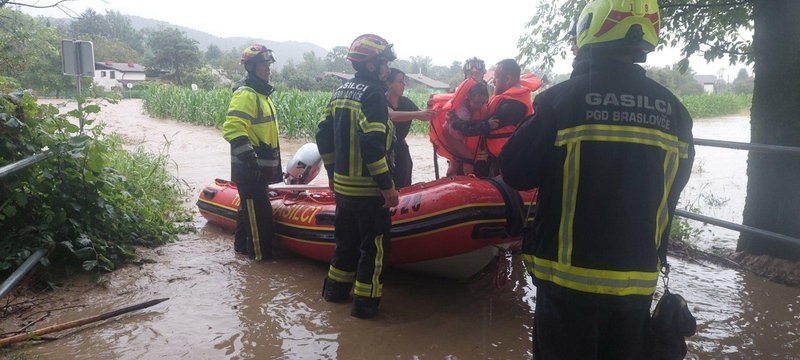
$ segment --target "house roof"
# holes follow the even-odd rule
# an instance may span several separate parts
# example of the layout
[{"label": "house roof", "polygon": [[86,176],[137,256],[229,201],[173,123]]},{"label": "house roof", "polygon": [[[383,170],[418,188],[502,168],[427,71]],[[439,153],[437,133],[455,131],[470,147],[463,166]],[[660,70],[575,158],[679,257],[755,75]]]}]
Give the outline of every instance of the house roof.
[{"label": "house roof", "polygon": [[449,84],[444,83],[440,81],[429,78],[421,74],[406,74],[406,78],[409,78],[418,82],[430,88],[439,89],[449,89]]},{"label": "house roof", "polygon": [[114,70],[122,72],[145,72],[145,67],[139,64],[131,62],[124,63],[120,62],[113,62],[108,61],[104,62],[95,62],[95,68],[99,70],[107,69],[110,70]]},{"label": "house roof", "polygon": [[349,80],[353,78],[354,74],[343,73],[337,72],[331,72],[327,71],[322,74],[325,76],[332,76],[345,80]]},{"label": "house roof", "polygon": [[717,77],[713,75],[694,75],[694,79],[700,83],[703,84],[715,84],[717,80]]}]

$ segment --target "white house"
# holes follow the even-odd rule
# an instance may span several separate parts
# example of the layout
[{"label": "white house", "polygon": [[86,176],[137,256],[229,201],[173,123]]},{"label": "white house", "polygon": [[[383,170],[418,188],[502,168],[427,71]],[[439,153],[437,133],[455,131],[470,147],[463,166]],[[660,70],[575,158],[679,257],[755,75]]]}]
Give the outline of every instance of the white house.
[{"label": "white house", "polygon": [[96,62],[95,66],[94,83],[108,90],[115,88],[122,88],[129,83],[133,83],[145,80],[145,67],[131,61],[124,63],[106,61],[104,62]]},{"label": "white house", "polygon": [[715,86],[717,81],[717,77],[713,75],[694,75],[694,79],[703,86],[705,93],[713,93],[715,90]]}]

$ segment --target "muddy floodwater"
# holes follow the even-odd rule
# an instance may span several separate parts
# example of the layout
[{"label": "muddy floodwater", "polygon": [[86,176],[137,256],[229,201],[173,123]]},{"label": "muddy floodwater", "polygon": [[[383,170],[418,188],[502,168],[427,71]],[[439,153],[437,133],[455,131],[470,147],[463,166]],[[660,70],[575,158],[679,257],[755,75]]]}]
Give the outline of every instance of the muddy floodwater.
[{"label": "muddy floodwater", "polygon": [[[85,305],[56,312],[37,327],[61,323],[152,299],[169,297],[165,303],[64,334],[57,340],[19,347],[19,351],[42,359],[525,359],[531,358],[531,326],[535,291],[518,257],[514,257],[510,278],[502,285],[491,269],[466,283],[395,271],[388,272],[379,317],[370,321],[349,317],[350,305],[325,303],[319,294],[328,265],[278,251],[276,260],[257,264],[233,252],[231,234],[207,223],[196,214],[197,233],[182,236],[180,241],[154,249],[141,249],[138,253],[144,261],[108,274],[85,278],[79,277],[54,292],[41,295],[43,300],[63,306]],[[800,289],[783,286],[738,269],[700,261],[669,258],[673,266],[669,288],[685,297],[698,321],[698,334],[689,340],[690,359],[800,359]],[[98,117],[109,131],[122,135],[131,148],[141,146],[152,152],[169,151],[174,173],[189,186],[192,198],[215,178],[229,178],[229,147],[217,129],[151,118],[143,114],[140,100],[126,100],[104,107]],[[746,185],[746,152],[697,146],[697,167],[683,198],[711,215],[740,223]],[[695,137],[737,141],[749,140],[749,119],[743,116],[696,121]],[[431,147],[425,136],[411,136],[410,145],[415,165],[414,182],[434,179]],[[737,233],[697,225],[702,231],[696,244],[706,250],[735,248]],[[282,140],[282,156],[285,164],[302,142]],[[16,316],[1,326],[5,331],[16,329],[23,320]],[[194,208],[192,199],[186,205]]]}]

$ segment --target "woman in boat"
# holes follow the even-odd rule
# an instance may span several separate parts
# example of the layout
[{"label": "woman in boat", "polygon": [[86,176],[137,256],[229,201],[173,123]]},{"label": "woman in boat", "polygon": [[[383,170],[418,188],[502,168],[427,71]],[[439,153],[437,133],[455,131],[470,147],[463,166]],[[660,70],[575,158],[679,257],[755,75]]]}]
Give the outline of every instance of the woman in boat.
[{"label": "woman in boat", "polygon": [[434,117],[435,112],[431,110],[421,110],[408,98],[403,95],[406,84],[405,79],[405,73],[399,69],[391,68],[388,76],[385,82],[387,90],[386,95],[389,107],[389,116],[395,127],[396,142],[394,146],[394,170],[392,174],[396,189],[411,185],[413,163],[411,157],[406,138],[410,130],[412,120],[415,119],[425,121],[429,121]]}]

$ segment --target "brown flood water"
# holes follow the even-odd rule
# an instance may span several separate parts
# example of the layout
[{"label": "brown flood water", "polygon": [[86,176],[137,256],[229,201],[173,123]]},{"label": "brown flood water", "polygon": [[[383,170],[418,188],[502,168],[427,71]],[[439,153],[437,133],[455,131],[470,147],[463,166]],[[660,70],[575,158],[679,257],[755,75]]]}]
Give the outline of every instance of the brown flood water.
[{"label": "brown flood water", "polygon": [[[168,301],[148,309],[74,331],[55,341],[20,347],[20,351],[44,359],[408,359],[526,359],[531,357],[530,331],[535,290],[516,256],[507,286],[496,288],[491,270],[469,282],[457,282],[395,271],[388,272],[380,316],[368,321],[349,317],[350,304],[331,304],[321,300],[320,291],[328,266],[280,251],[276,261],[256,264],[232,251],[232,235],[208,224],[197,214],[198,233],[182,236],[180,241],[154,249],[140,249],[140,257],[151,260],[99,276],[99,282],[78,278],[53,293],[44,295],[44,308],[74,304],[86,307],[57,311],[37,328],[89,316],[151,299],[169,297]],[[800,358],[800,290],[776,284],[742,271],[707,263],[672,259],[671,289],[686,298],[699,324],[698,334],[689,340],[690,358],[703,359]],[[126,100],[104,108],[98,117],[110,131],[122,134],[131,145],[158,152],[168,141],[175,174],[193,188],[187,205],[191,207],[198,192],[215,178],[229,178],[228,147],[219,130],[143,116],[140,100]],[[426,137],[411,137],[410,143],[415,162],[414,182],[433,179],[432,151]],[[284,164],[302,143],[283,140],[282,149]],[[23,320],[15,316],[0,327],[0,332],[18,329]]]}]

